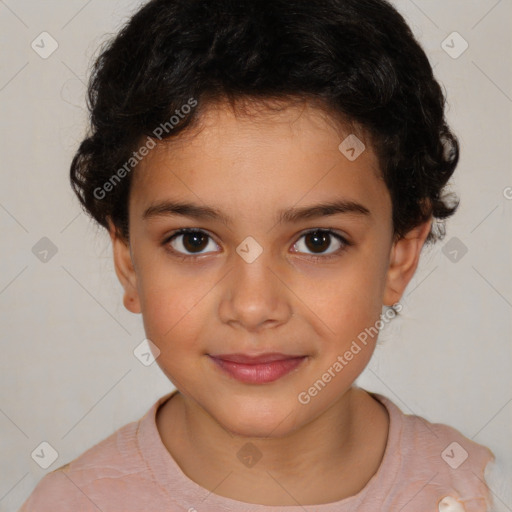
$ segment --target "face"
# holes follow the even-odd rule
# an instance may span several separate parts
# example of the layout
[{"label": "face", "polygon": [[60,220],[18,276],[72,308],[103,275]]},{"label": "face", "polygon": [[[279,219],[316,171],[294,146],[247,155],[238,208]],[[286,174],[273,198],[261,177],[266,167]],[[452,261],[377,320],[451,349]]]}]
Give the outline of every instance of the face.
[{"label": "face", "polygon": [[[383,306],[397,302],[414,271],[429,224],[394,244],[390,195],[379,173],[378,162],[369,144],[357,160],[351,161],[337,147],[351,132],[340,129],[317,108],[290,106],[278,112],[259,111],[251,116],[238,115],[221,103],[204,111],[200,128],[155,148],[141,161],[134,174],[129,204],[130,247],[112,233],[116,271],[125,289],[124,305],[133,313],[142,313],[147,338],[159,348],[158,365],[186,398],[195,402],[228,431],[247,436],[282,436],[321,415],[346,393],[371,358],[377,336],[358,343],[360,350],[339,369],[340,360],[360,334],[378,322]],[[210,355],[280,353],[289,356],[305,356],[294,369],[273,381],[245,382],[224,371]],[[334,202],[341,207],[330,211],[313,207]],[[171,203],[187,203],[198,208],[177,210]],[[317,393],[308,392],[320,378],[325,383]],[[193,233],[176,233],[185,227]]]}]

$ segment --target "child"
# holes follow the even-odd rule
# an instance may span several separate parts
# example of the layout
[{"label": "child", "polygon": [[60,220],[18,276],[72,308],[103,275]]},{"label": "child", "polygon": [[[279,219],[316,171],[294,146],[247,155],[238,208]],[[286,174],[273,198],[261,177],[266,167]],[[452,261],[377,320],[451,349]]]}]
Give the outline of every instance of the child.
[{"label": "child", "polygon": [[384,321],[399,313],[401,296],[415,272],[422,247],[442,236],[435,221],[449,218],[457,208],[442,193],[458,162],[459,146],[444,118],[444,97],[424,53],[401,16],[385,0],[152,0],[139,10],[97,59],[90,84],[91,130],[71,164],[71,182],[84,208],[111,235],[116,273],[124,288],[124,306],[133,313],[142,313],[145,331],[159,366],[177,389],[158,400],[141,420],[125,426],[66,465],[44,476],[21,511],[304,511],[488,511],[492,500],[483,473],[494,454],[450,427],[405,414],[388,398],[353,385],[368,363]]}]

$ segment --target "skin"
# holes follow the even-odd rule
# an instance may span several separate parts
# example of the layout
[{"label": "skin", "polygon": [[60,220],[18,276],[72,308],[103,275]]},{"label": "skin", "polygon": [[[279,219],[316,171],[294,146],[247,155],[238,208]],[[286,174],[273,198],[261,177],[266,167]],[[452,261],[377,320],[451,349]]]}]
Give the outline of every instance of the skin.
[{"label": "skin", "polygon": [[[139,165],[134,174],[129,203],[129,244],[110,226],[116,273],[124,288],[124,305],[130,312],[142,314],[146,335],[159,349],[158,365],[180,391],[158,409],[157,426],[163,443],[187,477],[216,494],[243,502],[280,506],[331,503],[360,492],[378,469],[386,446],[389,424],[387,410],[365,391],[352,385],[372,357],[376,336],[307,404],[299,403],[298,394],[308,390],[366,328],[374,326],[385,306],[398,302],[417,267],[419,256],[431,225],[431,219],[394,241],[389,192],[381,179],[377,159],[369,143],[363,153],[352,163],[337,148],[350,132],[314,106],[291,104],[278,111],[257,110],[237,116],[227,104],[217,103],[203,111],[199,127],[156,147]],[[279,352],[309,357],[298,369],[272,383],[244,384],[221,372],[206,354]],[[370,214],[344,213],[290,223],[277,223],[277,211],[342,198],[360,203],[370,210]],[[218,220],[162,215],[142,220],[143,212],[155,202],[172,199],[215,207],[231,218],[228,224]],[[318,250],[304,231],[314,228],[332,229],[352,243],[345,247],[332,236]],[[184,226],[205,231],[204,244],[195,252],[185,234],[165,244],[165,239]],[[251,264],[238,255],[235,249],[250,235],[264,250]],[[246,467],[236,455],[247,442],[253,443],[263,456],[253,467]]]}]

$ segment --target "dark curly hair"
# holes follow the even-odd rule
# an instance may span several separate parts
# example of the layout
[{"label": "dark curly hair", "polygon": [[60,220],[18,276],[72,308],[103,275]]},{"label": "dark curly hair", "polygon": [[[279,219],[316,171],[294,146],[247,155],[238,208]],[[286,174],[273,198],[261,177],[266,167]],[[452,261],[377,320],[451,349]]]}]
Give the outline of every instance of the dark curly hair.
[{"label": "dark curly hair", "polygon": [[[334,118],[359,126],[369,135],[392,200],[394,234],[397,239],[431,217],[442,222],[434,222],[426,243],[436,241],[444,236],[444,220],[456,211],[459,201],[453,194],[441,195],[459,160],[459,143],[447,125],[444,112],[445,98],[426,56],[402,16],[386,0],[151,0],[134,14],[118,34],[106,42],[93,66],[88,89],[88,103],[91,125],[71,164],[70,177],[72,186],[86,212],[106,229],[110,219],[118,232],[128,241],[128,200],[132,178],[126,163],[136,164],[133,156],[144,140],[154,143],[176,135],[198,123],[203,108],[217,100],[228,100],[233,105],[244,101],[301,100],[320,106]],[[198,107],[185,109],[193,100]]]}]

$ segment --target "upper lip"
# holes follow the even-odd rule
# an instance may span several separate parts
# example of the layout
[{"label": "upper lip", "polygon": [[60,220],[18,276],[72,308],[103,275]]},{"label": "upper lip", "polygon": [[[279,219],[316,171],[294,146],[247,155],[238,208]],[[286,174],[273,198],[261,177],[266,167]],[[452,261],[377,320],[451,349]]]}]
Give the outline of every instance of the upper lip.
[{"label": "upper lip", "polygon": [[306,357],[302,355],[294,355],[278,353],[273,353],[267,353],[256,355],[242,354],[238,353],[228,354],[220,354],[216,355],[210,354],[210,356],[214,358],[232,362],[236,363],[247,364],[256,364],[267,363],[276,361],[281,360],[287,360],[302,357]]}]

